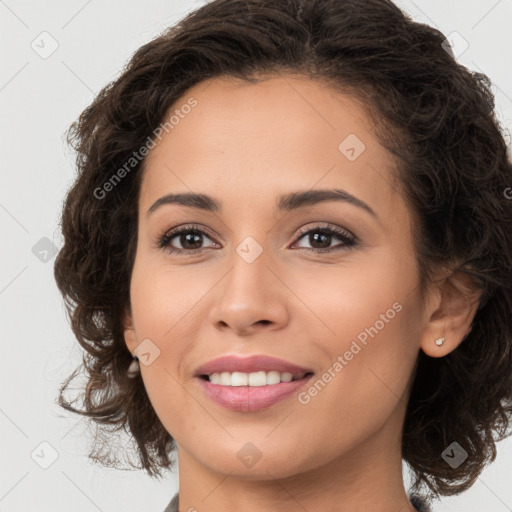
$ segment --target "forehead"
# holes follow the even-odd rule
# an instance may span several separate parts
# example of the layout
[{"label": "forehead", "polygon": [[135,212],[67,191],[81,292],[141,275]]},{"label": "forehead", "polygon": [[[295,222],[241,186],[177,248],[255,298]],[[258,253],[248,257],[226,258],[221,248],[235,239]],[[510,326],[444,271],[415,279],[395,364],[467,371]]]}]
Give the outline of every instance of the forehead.
[{"label": "forehead", "polygon": [[[273,140],[280,143],[295,140],[299,137],[309,137],[313,143],[325,138],[326,144],[319,147],[319,151],[324,150],[340,137],[351,133],[372,144],[374,136],[372,122],[361,101],[342,93],[323,82],[296,75],[266,76],[255,83],[233,78],[216,78],[199,83],[192,87],[175,102],[164,120],[173,118],[173,125],[169,131],[178,145],[180,135],[189,138],[191,130],[202,142],[201,151],[228,145],[232,147],[247,138]],[[193,99],[196,105],[190,109],[187,104]],[[339,150],[336,143],[334,149]],[[226,139],[228,131],[230,138]]]},{"label": "forehead", "polygon": [[201,192],[216,196],[222,195],[239,202],[242,195],[255,201],[299,189],[337,187],[341,186],[350,193],[364,197],[365,202],[392,203],[396,190],[391,175],[395,162],[387,150],[380,145],[373,129],[372,120],[360,102],[336,90],[324,83],[299,76],[281,75],[268,77],[256,84],[236,79],[217,78],[196,84],[177,100],[166,116],[164,122],[173,116],[172,128],[165,132],[146,158],[141,200],[146,203],[157,198],[165,192]]}]

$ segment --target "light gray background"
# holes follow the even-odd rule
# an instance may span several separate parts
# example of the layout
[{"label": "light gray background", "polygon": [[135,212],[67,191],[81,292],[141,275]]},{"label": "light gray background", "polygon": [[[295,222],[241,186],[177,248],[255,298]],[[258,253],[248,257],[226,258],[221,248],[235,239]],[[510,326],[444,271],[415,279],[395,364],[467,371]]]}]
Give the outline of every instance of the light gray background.
[{"label": "light gray background", "polygon": [[[103,469],[88,462],[88,440],[84,422],[60,409],[54,403],[59,385],[80,360],[80,353],[67,322],[60,297],[54,283],[52,243],[58,248],[62,245],[57,226],[63,197],[74,176],[73,156],[63,142],[64,131],[104,85],[118,75],[123,65],[136,49],[204,2],[151,0],[136,2],[86,0],[31,2],[19,0],[0,0],[1,69],[0,78],[2,185],[0,192],[0,216],[2,239],[0,286],[0,306],[2,325],[2,342],[0,402],[0,512],[69,511],[162,511],[177,489],[177,475],[171,473],[158,483],[141,472]],[[462,36],[456,46],[461,51],[465,40],[470,45],[458,59],[471,69],[483,71],[493,80],[500,120],[512,129],[512,29],[512,0],[425,0],[404,0],[399,4],[418,20],[438,27],[446,35],[456,31]],[[512,488],[509,484],[512,465],[512,439],[498,444],[498,458],[481,476],[471,489],[462,495],[445,499],[435,507],[435,512],[503,512],[512,510]],[[52,449],[41,442],[48,442],[59,456],[47,470],[39,466],[51,462]],[[51,56],[44,55],[56,42],[59,46]],[[52,37],[39,35],[46,30]]]}]

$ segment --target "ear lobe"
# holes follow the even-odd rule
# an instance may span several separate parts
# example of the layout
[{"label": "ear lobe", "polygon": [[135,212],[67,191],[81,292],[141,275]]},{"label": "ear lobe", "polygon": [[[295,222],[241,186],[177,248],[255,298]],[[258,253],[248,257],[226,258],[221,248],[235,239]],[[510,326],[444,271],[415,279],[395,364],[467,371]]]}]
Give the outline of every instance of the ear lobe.
[{"label": "ear lobe", "polygon": [[125,343],[129,351],[133,354],[137,345],[138,345],[137,340],[135,329],[132,318],[131,311],[127,310],[125,313],[123,320],[124,334]]},{"label": "ear lobe", "polygon": [[[425,354],[431,357],[443,357],[457,348],[470,331],[474,317],[478,308],[480,299],[483,291],[477,286],[474,278],[465,272],[456,271],[435,286],[439,295],[436,305],[430,315],[429,322],[422,335],[421,347]],[[444,338],[444,342],[440,345],[435,344],[438,338]]]}]

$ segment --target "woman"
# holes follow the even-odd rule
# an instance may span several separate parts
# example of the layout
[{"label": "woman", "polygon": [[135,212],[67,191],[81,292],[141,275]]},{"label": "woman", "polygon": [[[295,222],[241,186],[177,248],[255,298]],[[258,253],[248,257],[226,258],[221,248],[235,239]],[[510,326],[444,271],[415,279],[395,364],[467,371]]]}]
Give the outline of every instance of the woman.
[{"label": "woman", "polygon": [[[70,309],[73,331],[85,351],[84,366],[88,380],[81,407],[63,395],[77,371],[61,387],[60,404],[106,427],[125,428],[137,442],[139,466],[155,477],[178,461],[179,490],[165,511],[229,511],[294,510],[428,511],[434,498],[468,490],[488,462],[495,459],[495,442],[509,434],[512,395],[512,204],[506,194],[512,175],[487,78],[458,65],[441,32],[411,20],[388,0],[216,0],[205,5],[137,51],[121,76],[102,91],[71,128],[70,138],[78,153],[78,176],[66,199],[61,220],[65,243],[55,263],[55,279]],[[107,436],[99,436],[92,457],[107,464],[111,459]],[[409,494],[403,486],[402,460],[411,468],[415,480]]]}]

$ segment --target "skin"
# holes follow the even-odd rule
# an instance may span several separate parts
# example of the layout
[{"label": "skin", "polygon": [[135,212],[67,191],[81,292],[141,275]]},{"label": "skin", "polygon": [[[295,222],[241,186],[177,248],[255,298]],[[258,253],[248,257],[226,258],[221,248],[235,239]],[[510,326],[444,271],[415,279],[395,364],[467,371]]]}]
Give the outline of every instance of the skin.
[{"label": "skin", "polygon": [[[137,249],[131,282],[131,310],[126,315],[126,344],[131,353],[146,338],[161,352],[150,365],[140,364],[143,381],[156,413],[178,445],[180,510],[236,511],[360,511],[393,512],[414,510],[404,490],[400,444],[408,395],[419,350],[438,358],[455,349],[469,329],[477,305],[467,299],[468,282],[461,274],[447,274],[432,286],[424,299],[420,294],[418,266],[412,239],[412,215],[393,179],[394,159],[377,141],[370,118],[357,101],[320,83],[301,76],[273,75],[255,84],[217,78],[194,86],[172,108],[178,108],[193,96],[199,103],[148,153],[140,193]],[[316,380],[349,350],[353,341],[398,302],[401,308],[355,356],[305,405],[294,396],[258,412],[228,410],[205,396],[193,375],[200,364],[223,355],[268,354],[314,370]],[[274,211],[278,196],[292,191],[340,188],[369,205],[376,215],[347,202],[326,201],[287,213]],[[149,208],[165,194],[191,192],[210,195],[223,205],[216,213],[176,204],[164,204],[147,215]],[[157,246],[159,237],[173,228],[191,222],[207,232],[194,246],[178,235],[170,243],[189,254],[173,254]],[[298,229],[318,225],[339,227],[358,237],[356,246],[346,247],[335,235],[317,243]],[[351,133],[365,144],[365,150],[352,162],[337,147]],[[250,264],[235,249],[250,235],[264,251]],[[246,467],[236,455],[250,441],[262,456],[252,467]],[[434,343],[442,335],[447,339],[441,348]],[[317,252],[322,247],[339,248],[328,253]]]}]

